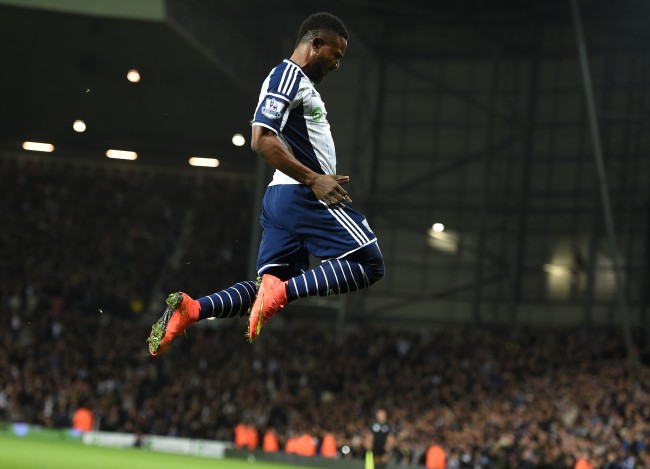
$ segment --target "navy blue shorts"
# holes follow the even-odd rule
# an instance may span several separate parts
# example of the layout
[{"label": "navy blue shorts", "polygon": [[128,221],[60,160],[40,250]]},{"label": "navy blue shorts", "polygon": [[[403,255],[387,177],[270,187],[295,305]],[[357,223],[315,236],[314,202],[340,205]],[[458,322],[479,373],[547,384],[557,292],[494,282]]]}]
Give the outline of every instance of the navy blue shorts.
[{"label": "navy blue shorts", "polygon": [[309,254],[324,260],[343,257],[365,246],[376,242],[376,237],[362,214],[353,209],[349,203],[345,203],[345,208],[330,209],[324,202],[319,201],[308,186],[299,184],[268,186],[262,202],[262,210],[260,221],[263,230],[257,261],[258,276],[267,269],[272,267],[285,273],[280,276],[289,278],[307,270],[309,266]]}]

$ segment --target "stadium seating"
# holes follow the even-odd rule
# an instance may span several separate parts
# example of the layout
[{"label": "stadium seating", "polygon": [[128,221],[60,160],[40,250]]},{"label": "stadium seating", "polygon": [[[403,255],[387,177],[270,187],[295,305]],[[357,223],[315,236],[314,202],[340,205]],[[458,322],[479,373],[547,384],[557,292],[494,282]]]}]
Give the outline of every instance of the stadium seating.
[{"label": "stadium seating", "polygon": [[[97,171],[91,179],[87,171],[4,165],[0,200],[3,224],[0,252],[0,420],[29,422],[50,427],[70,426],[72,414],[84,401],[102,430],[232,440],[236,424],[247,421],[261,431],[273,427],[282,449],[289,435],[306,432],[319,437],[329,433],[351,450],[345,457],[361,458],[373,408],[386,407],[397,442],[391,460],[406,465],[424,464],[427,448],[436,443],[445,450],[449,467],[571,467],[586,454],[593,468],[631,458],[649,468],[646,442],[650,434],[650,372],[645,349],[637,368],[628,369],[620,339],[609,331],[538,331],[443,328],[426,332],[350,327],[343,337],[301,321],[273,329],[253,346],[244,340],[245,319],[226,320],[217,328],[191,328],[188,340],[178,339],[160,359],[152,359],[146,351],[147,324],[139,319],[150,299],[151,284],[203,294],[244,277],[246,266],[237,261],[246,255],[249,214],[222,199],[250,202],[250,191],[236,183],[220,183],[218,191],[198,178]],[[164,264],[178,246],[183,226],[177,220],[188,222],[191,235],[175,268]],[[190,207],[195,216],[183,218]]]}]

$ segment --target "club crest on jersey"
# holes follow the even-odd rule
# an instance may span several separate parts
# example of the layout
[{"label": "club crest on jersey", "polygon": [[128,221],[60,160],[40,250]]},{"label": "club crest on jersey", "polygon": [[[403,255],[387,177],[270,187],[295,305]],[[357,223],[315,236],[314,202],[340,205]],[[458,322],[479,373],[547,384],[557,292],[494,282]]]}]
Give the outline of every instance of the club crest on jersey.
[{"label": "club crest on jersey", "polygon": [[285,105],[285,103],[270,97],[271,98],[266,98],[265,103],[261,109],[262,113],[267,117],[271,119],[277,119],[281,118]]}]

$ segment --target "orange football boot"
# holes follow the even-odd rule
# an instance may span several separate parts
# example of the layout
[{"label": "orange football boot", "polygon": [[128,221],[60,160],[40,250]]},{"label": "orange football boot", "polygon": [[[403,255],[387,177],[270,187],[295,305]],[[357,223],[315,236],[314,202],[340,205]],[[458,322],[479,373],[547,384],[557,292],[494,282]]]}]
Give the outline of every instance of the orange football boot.
[{"label": "orange football boot", "polygon": [[282,309],[288,303],[286,289],[287,282],[281,280],[273,275],[267,274],[263,274],[255,301],[251,309],[251,313],[249,319],[249,327],[247,333],[247,338],[252,342],[259,334],[263,325],[276,313]]},{"label": "orange football boot", "polygon": [[183,333],[189,326],[197,321],[199,317],[200,305],[198,301],[193,299],[188,295],[181,292],[170,294],[166,300],[168,306],[159,320],[153,325],[149,336],[147,340],[150,354],[154,356],[159,355],[169,342],[179,335]]}]

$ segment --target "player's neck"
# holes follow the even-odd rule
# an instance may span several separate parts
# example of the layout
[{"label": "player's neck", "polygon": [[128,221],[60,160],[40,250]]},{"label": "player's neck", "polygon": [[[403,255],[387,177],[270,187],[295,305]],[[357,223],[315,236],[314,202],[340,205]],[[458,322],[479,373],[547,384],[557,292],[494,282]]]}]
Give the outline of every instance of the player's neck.
[{"label": "player's neck", "polygon": [[310,43],[302,43],[295,49],[290,59],[299,66],[303,68],[309,63],[310,53]]}]

